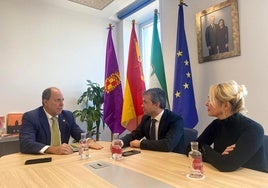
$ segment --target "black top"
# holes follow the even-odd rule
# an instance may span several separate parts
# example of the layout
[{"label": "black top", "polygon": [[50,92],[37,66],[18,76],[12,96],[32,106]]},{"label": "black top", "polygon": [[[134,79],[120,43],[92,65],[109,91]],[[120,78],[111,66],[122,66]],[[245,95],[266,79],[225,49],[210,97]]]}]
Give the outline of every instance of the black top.
[{"label": "black top", "polygon": [[[236,113],[228,118],[223,120],[216,119],[210,124],[198,138],[197,140],[202,149],[201,150],[203,154],[203,160],[210,163],[216,168],[221,171],[233,171],[241,167],[249,168],[255,170],[266,172],[268,172],[268,156],[265,155],[265,150],[263,141],[264,131],[262,126],[256,122],[247,117],[246,117],[239,113]],[[226,147],[231,145],[236,144],[235,149],[227,155],[220,154],[226,149]],[[210,146],[214,143],[214,149]]]},{"label": "black top", "polygon": [[219,28],[217,32],[217,44],[219,48],[218,50],[219,53],[226,52],[229,50],[227,46],[226,48],[226,44],[228,44],[228,27],[226,26],[222,27],[224,28]]},{"label": "black top", "polygon": [[166,109],[163,114],[161,118],[159,123],[158,134],[158,140],[151,140],[150,137],[150,131],[151,117],[147,115],[143,116],[141,122],[137,128],[129,134],[128,134],[121,138],[124,143],[124,147],[128,146],[130,145],[130,141],[137,139],[139,140],[145,137],[146,138],[142,140],[140,144],[140,148],[143,149],[158,151],[169,152],[185,153],[183,119],[179,116],[171,111]]}]

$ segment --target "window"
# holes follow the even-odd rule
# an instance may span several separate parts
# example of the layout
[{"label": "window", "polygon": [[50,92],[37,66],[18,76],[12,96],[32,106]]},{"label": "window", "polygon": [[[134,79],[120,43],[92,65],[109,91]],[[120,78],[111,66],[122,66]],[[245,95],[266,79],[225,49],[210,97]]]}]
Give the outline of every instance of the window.
[{"label": "window", "polygon": [[[146,88],[150,87],[149,86],[150,76],[150,69],[151,49],[152,39],[153,25],[154,11],[155,9],[159,9],[159,1],[157,0],[144,0],[142,1],[138,1],[129,7],[124,10],[121,11],[120,15],[123,15],[120,17],[125,17],[127,18],[123,18],[126,22],[131,23],[133,19],[134,20],[136,21],[136,34],[138,38],[139,42],[140,53],[141,53],[143,71],[145,82]],[[144,7],[133,13],[127,11],[131,10],[131,6],[137,6],[135,5],[140,3],[139,2],[147,2],[149,3]],[[123,27],[126,32],[131,32],[131,24],[127,24],[127,27]],[[160,23],[158,18],[158,31],[160,35]],[[128,57],[127,56],[129,52],[124,51],[124,57]],[[128,51],[128,48],[124,48],[127,49]],[[125,68],[127,67],[126,65]]]},{"label": "window", "polygon": [[[151,71],[150,60],[151,62],[151,47],[152,41],[153,23],[153,19],[150,20],[141,24],[140,25],[139,34],[140,32],[140,39],[139,37],[140,43],[139,41],[142,58],[143,71],[145,80],[146,88],[149,88],[149,84]],[[160,23],[158,19],[158,30],[160,36]]]}]

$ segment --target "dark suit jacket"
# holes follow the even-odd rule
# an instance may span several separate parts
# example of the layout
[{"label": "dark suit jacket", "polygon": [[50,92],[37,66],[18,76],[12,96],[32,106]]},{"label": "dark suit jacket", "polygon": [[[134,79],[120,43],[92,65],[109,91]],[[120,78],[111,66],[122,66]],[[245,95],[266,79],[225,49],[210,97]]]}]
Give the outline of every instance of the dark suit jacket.
[{"label": "dark suit jacket", "polygon": [[121,138],[123,142],[125,147],[130,145],[130,141],[137,139],[139,140],[144,137],[147,139],[142,140],[140,146],[141,149],[153,150],[156,151],[171,152],[171,151],[179,153],[185,153],[184,138],[184,129],[183,120],[181,117],[174,113],[168,110],[164,110],[164,112],[159,123],[158,136],[158,140],[150,140],[150,136],[149,135],[150,129],[151,117],[146,115],[144,116],[143,117],[140,124],[135,130]]},{"label": "dark suit jacket", "polygon": [[214,24],[214,28],[215,26],[214,30],[210,24],[206,29],[205,35],[206,41],[207,48],[209,46],[212,48],[209,51],[209,55],[213,55],[217,53],[217,34],[216,36],[218,29],[218,24]]},{"label": "dark suit jacket", "polygon": [[[22,120],[22,125],[20,131],[19,137],[20,141],[20,151],[23,153],[38,153],[46,145],[51,145],[51,136],[49,124],[47,117],[44,110],[42,106],[34,110],[24,113]],[[59,126],[61,134],[61,143],[68,143],[71,135],[75,140],[80,140],[82,130],[75,122],[72,112],[64,110],[58,117]]]}]

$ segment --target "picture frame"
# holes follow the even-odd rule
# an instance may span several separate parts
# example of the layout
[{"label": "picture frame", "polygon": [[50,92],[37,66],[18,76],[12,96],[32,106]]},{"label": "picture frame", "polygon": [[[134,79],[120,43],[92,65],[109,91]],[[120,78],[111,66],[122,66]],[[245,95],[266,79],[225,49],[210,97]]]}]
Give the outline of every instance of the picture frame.
[{"label": "picture frame", "polygon": [[[208,8],[196,14],[197,43],[198,47],[198,55],[199,63],[202,63],[215,60],[218,60],[231,57],[238,56],[241,54],[240,47],[239,19],[238,10],[238,5],[237,0],[228,0],[216,5]],[[211,23],[214,22],[214,24]]]}]

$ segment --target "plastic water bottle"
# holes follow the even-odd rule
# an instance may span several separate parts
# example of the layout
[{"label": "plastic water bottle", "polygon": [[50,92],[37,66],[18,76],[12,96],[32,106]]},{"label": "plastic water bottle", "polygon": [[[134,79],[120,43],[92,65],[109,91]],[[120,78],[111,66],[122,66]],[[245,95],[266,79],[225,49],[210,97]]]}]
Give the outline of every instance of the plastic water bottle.
[{"label": "plastic water bottle", "polygon": [[190,173],[186,176],[193,179],[203,179],[204,177],[203,165],[202,158],[202,154],[198,149],[198,142],[191,142],[191,152],[190,150],[188,157],[189,155],[190,165]]},{"label": "plastic water bottle", "polygon": [[89,158],[89,149],[86,136],[86,133],[81,133],[81,138],[79,142],[79,159],[85,159]]},{"label": "plastic water bottle", "polygon": [[115,160],[120,160],[122,157],[122,149],[121,142],[119,138],[119,133],[114,133],[113,136],[112,145],[111,143],[112,158]]}]

